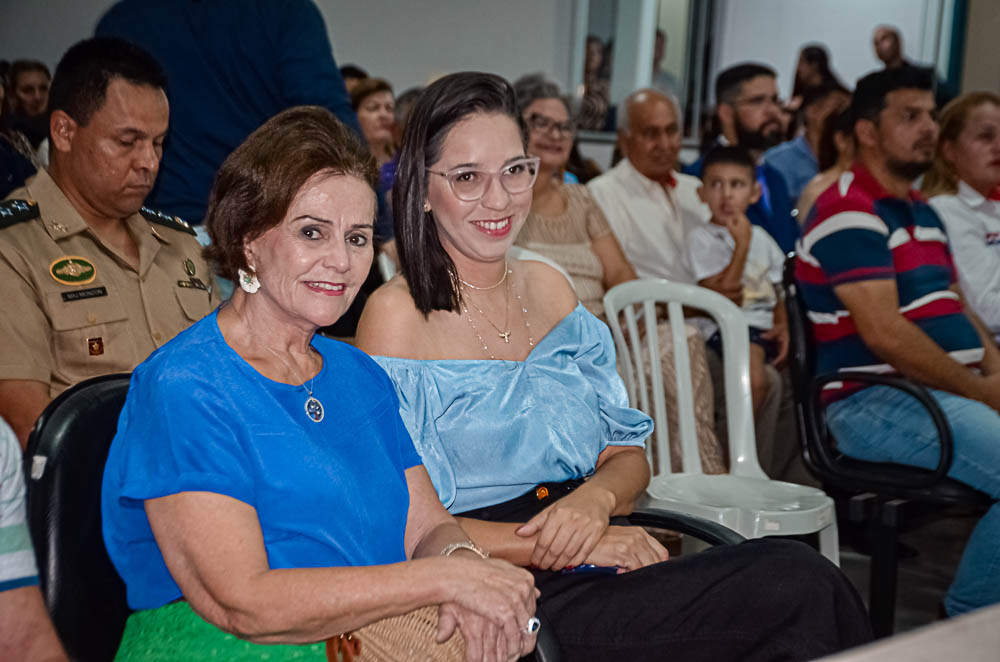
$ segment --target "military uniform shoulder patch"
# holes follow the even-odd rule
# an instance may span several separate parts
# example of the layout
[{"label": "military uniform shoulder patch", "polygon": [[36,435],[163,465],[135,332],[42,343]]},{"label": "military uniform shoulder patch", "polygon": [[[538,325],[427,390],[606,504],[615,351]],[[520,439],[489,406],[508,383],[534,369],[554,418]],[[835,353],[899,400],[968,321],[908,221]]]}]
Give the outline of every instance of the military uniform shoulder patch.
[{"label": "military uniform shoulder patch", "polygon": [[39,209],[37,202],[31,200],[17,199],[13,199],[0,202],[0,229],[37,218],[41,215]]},{"label": "military uniform shoulder patch", "polygon": [[196,232],[192,226],[178,217],[169,215],[146,207],[141,207],[140,212],[144,218],[151,222],[155,223],[183,232],[185,232],[193,236],[197,236]]}]

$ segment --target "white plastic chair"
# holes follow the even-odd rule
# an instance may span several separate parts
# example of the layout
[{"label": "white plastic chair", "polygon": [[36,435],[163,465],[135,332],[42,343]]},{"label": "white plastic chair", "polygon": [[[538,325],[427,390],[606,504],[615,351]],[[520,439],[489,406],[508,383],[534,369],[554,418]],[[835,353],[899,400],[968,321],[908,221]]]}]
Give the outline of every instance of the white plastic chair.
[{"label": "white plastic chair", "polygon": [[[722,295],[704,288],[657,279],[646,279],[620,284],[606,293],[603,302],[617,348],[631,404],[655,419],[654,439],[659,451],[649,487],[639,506],[656,507],[690,514],[721,523],[748,538],[776,535],[797,535],[819,532],[820,552],[839,566],[839,541],[833,500],[819,489],[769,479],[758,464],[750,390],[748,328],[742,311]],[[706,475],[702,471],[695,428],[690,364],[684,322],[684,306],[707,312],[719,325],[724,351],[724,384],[729,436],[730,474]],[[677,381],[680,443],[684,472],[671,472],[668,434],[662,372],[656,364],[650,371],[652,403],[649,398],[640,342],[646,344],[649,357],[658,362],[660,354],[656,322],[656,304],[666,304],[671,325]],[[645,327],[644,339],[639,330],[640,315]],[[629,343],[620,325],[623,317]],[[647,444],[647,454],[652,462],[651,444]]]},{"label": "white plastic chair", "polygon": [[397,271],[397,265],[389,255],[384,252],[379,252],[376,258],[378,268],[384,281],[387,282],[393,278]]},{"label": "white plastic chair", "polygon": [[537,261],[542,262],[559,271],[576,290],[572,278],[564,268],[553,260],[537,252],[516,245],[510,247],[507,252],[507,256],[511,259]]}]

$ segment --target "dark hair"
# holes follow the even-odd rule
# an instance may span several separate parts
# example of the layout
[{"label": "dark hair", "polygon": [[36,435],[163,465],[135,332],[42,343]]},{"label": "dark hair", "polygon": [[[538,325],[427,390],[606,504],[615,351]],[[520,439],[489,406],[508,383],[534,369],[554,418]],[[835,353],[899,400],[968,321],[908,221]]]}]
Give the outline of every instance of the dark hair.
[{"label": "dark hair", "polygon": [[[824,85],[831,81],[837,81],[830,68],[829,61],[829,55],[824,45],[817,44],[808,44],[800,49],[799,59],[815,66],[821,77],[821,81],[820,85]],[[793,84],[792,97],[803,96],[809,86],[798,79],[797,74]]]},{"label": "dark hair", "polygon": [[478,113],[493,113],[505,115],[518,124],[516,97],[510,84],[498,75],[476,72],[462,72],[443,77],[427,87],[415,104],[404,133],[395,182],[392,190],[395,234],[401,271],[407,282],[416,307],[425,315],[435,310],[455,311],[459,309],[460,298],[456,272],[452,260],[441,245],[432,213],[422,209],[428,190],[427,168],[439,160],[444,141],[452,128],[463,119]]},{"label": "dark hair", "polygon": [[848,108],[828,116],[825,121],[819,142],[817,158],[819,171],[823,172],[834,166],[840,157],[835,138],[836,134],[847,135],[853,139],[853,121],[850,109]]},{"label": "dark hair", "polygon": [[876,120],[881,111],[886,108],[886,98],[889,93],[902,89],[914,89],[934,92],[935,78],[933,72],[928,68],[904,64],[903,66],[875,71],[866,75],[858,81],[853,95],[850,109],[854,124],[861,120]]},{"label": "dark hair", "polygon": [[754,160],[746,149],[737,145],[717,145],[708,150],[702,160],[702,178],[706,177],[710,167],[716,165],[723,164],[740,166],[745,168],[749,171],[750,179],[754,180],[756,176],[756,165]]},{"label": "dark hair", "polygon": [[35,60],[16,60],[10,66],[7,77],[11,91],[16,87],[18,78],[23,73],[35,71],[44,73],[47,78],[51,79],[51,74],[49,68],[42,62]]},{"label": "dark hair", "polygon": [[377,170],[374,159],[355,133],[340,122],[329,110],[316,106],[301,106],[288,109],[276,115],[256,130],[225,159],[217,174],[204,220],[212,242],[203,252],[219,276],[236,281],[238,269],[249,270],[244,251],[244,242],[253,240],[281,222],[299,191],[311,177],[319,173],[353,176],[366,182],[374,189],[377,181]]},{"label": "dark hair", "polygon": [[776,78],[776,72],[772,68],[762,64],[752,63],[743,63],[729,67],[717,75],[715,83],[715,95],[717,104],[731,104],[739,95],[743,84],[752,79],[761,76]]},{"label": "dark hair", "polygon": [[391,86],[386,80],[378,78],[364,78],[356,84],[350,93],[352,106],[355,111],[360,107],[365,98],[380,92],[388,92],[392,95],[393,91]]},{"label": "dark hair", "polygon": [[423,86],[419,86],[410,88],[403,92],[396,98],[394,115],[395,121],[400,127],[405,127],[416,101],[424,90]]},{"label": "dark hair", "polygon": [[841,93],[851,95],[850,91],[835,79],[826,81],[819,85],[805,88],[802,97],[802,102],[800,107],[800,111],[804,111],[810,106],[823,100],[833,93]]},{"label": "dark hair", "polygon": [[349,78],[355,78],[359,79],[368,78],[369,76],[365,70],[354,64],[345,64],[339,68],[340,73],[342,78],[346,79]]},{"label": "dark hair", "polygon": [[109,37],[95,37],[77,43],[66,52],[56,67],[49,94],[49,111],[62,110],[81,126],[89,122],[93,114],[104,104],[107,88],[111,80],[119,78],[135,85],[142,85],[165,90],[167,82],[166,75],[157,61],[145,50],[125,40]]}]

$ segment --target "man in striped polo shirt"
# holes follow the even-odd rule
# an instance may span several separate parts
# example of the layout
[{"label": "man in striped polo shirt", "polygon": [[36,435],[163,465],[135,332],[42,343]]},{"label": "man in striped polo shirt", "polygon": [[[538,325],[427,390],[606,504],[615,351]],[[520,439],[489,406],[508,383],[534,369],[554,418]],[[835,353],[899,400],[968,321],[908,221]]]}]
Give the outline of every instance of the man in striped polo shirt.
[{"label": "man in striped polo shirt", "polygon": [[[942,221],[910,184],[932,164],[937,136],[932,72],[910,66],[871,73],[858,82],[851,107],[859,156],[854,166],[818,198],[799,245],[796,276],[812,322],[817,346],[817,370],[821,374],[847,369],[898,373],[928,386],[948,418],[954,437],[955,453],[950,476],[1000,499],[1000,352],[982,322],[964,304]],[[892,462],[932,468],[938,463],[938,439],[928,413],[911,397],[889,387],[834,383],[825,392],[828,424],[844,454],[866,460]],[[1000,505],[994,505],[982,518],[969,541],[944,605],[950,616],[1000,601]]]}]

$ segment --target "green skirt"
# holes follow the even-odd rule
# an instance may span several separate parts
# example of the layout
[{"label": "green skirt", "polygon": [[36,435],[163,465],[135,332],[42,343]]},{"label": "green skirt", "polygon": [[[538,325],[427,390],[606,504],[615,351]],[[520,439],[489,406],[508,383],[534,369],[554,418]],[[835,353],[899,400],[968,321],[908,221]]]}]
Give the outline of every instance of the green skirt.
[{"label": "green skirt", "polygon": [[287,660],[327,662],[325,642],[303,645],[261,645],[245,641],[226,633],[204,620],[193,611],[186,601],[178,601],[159,608],[135,612],[128,619],[120,647],[115,662],[173,662],[179,660],[190,662],[257,661],[280,662]]}]

